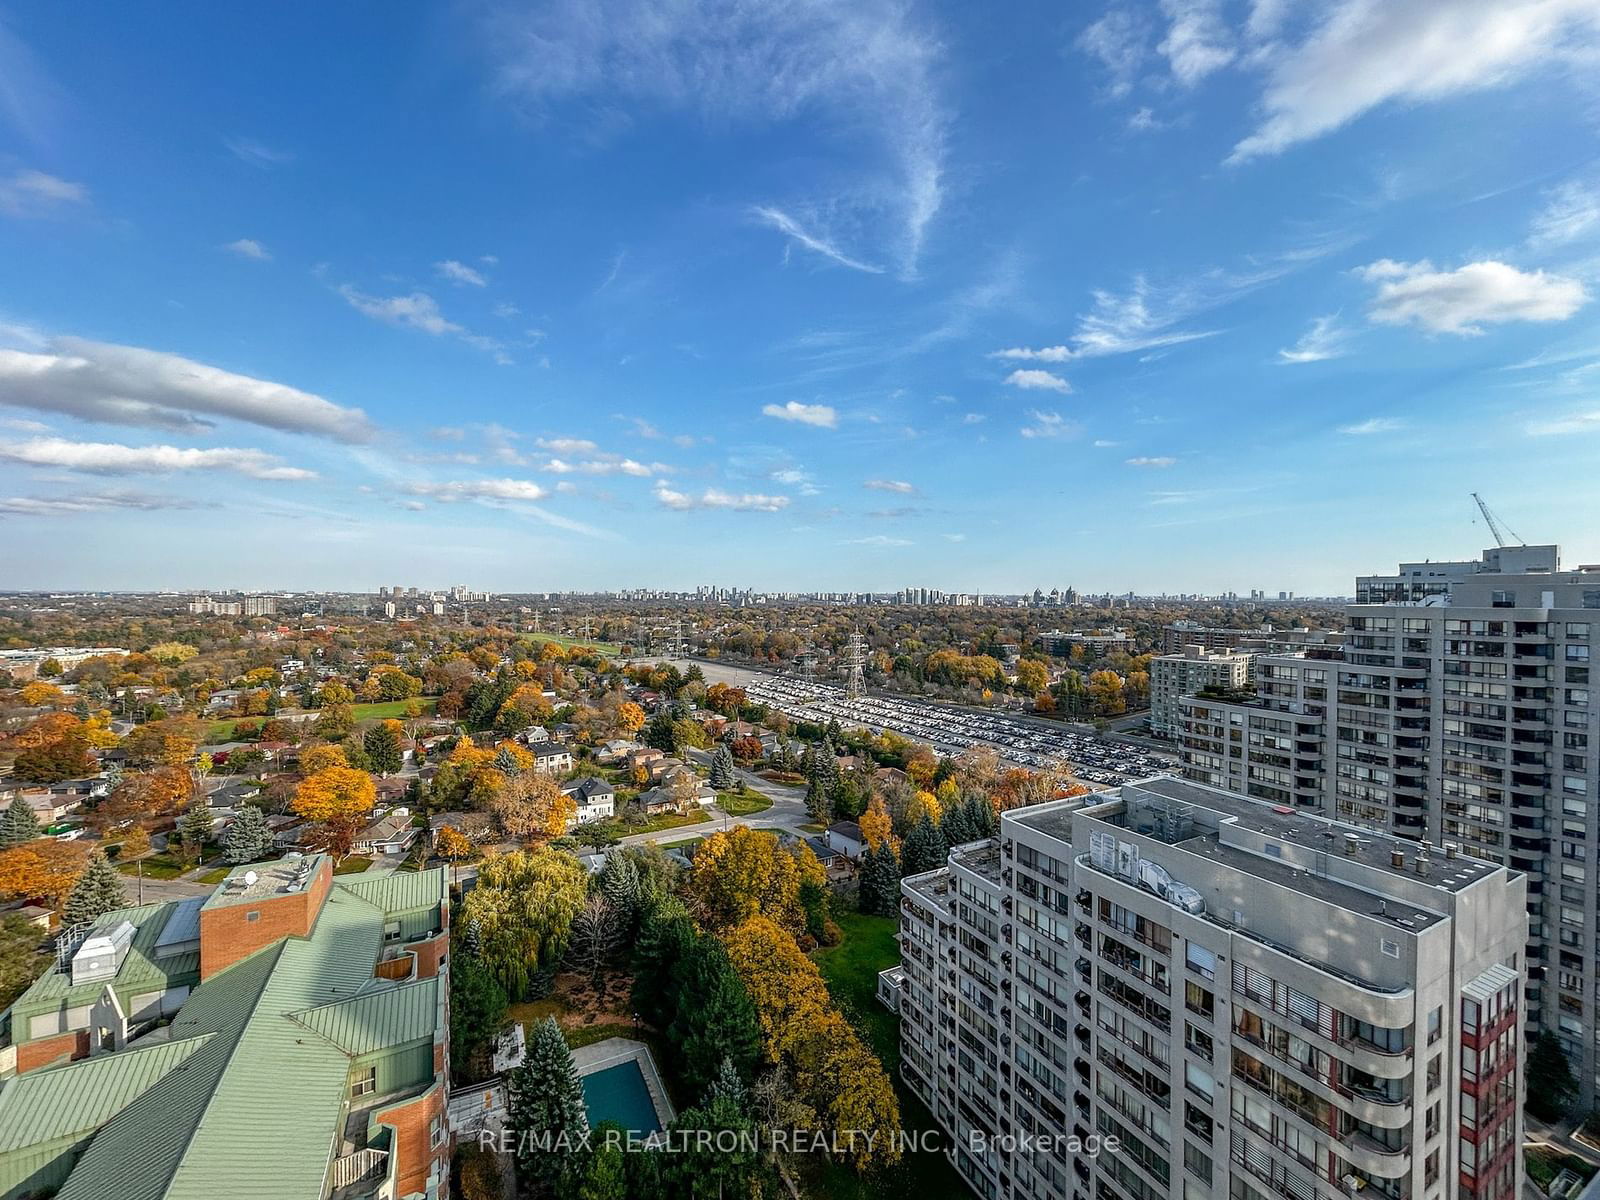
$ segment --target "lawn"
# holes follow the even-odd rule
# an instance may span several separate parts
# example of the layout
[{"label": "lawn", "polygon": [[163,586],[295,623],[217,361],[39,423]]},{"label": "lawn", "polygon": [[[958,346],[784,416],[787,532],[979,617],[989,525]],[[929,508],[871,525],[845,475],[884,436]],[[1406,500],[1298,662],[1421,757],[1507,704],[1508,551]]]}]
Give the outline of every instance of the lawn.
[{"label": "lawn", "polygon": [[524,635],[524,640],[531,642],[550,642],[569,649],[579,647],[592,650],[600,654],[614,657],[620,654],[621,648],[617,644],[597,641],[592,639],[582,639],[554,633],[539,632]]},{"label": "lawn", "polygon": [[696,812],[687,815],[671,813],[658,815],[639,825],[627,824],[623,827],[624,836],[631,836],[652,833],[689,826],[704,824],[714,819],[703,812]]},{"label": "lawn", "polygon": [[342,860],[334,869],[333,874],[337,876],[364,872],[369,869],[373,861],[370,857],[351,855]]},{"label": "lawn", "polygon": [[[193,863],[186,860],[181,860],[164,853],[155,853],[142,859],[142,874],[145,878],[161,880],[173,880],[193,867]],[[118,870],[125,875],[136,876],[140,874],[140,860],[118,864]]]},{"label": "lawn", "polygon": [[772,799],[749,788],[743,788],[739,791],[719,793],[717,806],[730,816],[738,817],[751,815],[769,809],[772,805]]},{"label": "lawn", "polygon": [[687,848],[695,846],[701,843],[704,839],[703,837],[693,837],[663,844],[661,848],[668,851],[677,850],[686,852]]},{"label": "lawn", "polygon": [[[437,699],[419,697],[408,700],[353,704],[351,708],[355,721],[378,719],[405,719],[406,708],[413,703],[421,703],[424,716],[432,716],[437,708]],[[230,718],[210,722],[203,736],[203,744],[212,745],[233,741],[236,725],[242,721],[257,726],[271,718],[263,716]]]},{"label": "lawn", "polygon": [[197,877],[195,882],[207,885],[215,885],[221,883],[233,868],[225,865],[205,872]]},{"label": "lawn", "polygon": [[[893,1079],[901,1111],[902,1126],[907,1132],[937,1129],[930,1112],[903,1086],[898,1076],[899,1050],[899,1019],[882,1006],[876,998],[877,972],[900,962],[896,919],[845,912],[835,915],[844,936],[838,946],[819,948],[812,956],[823,975],[835,1004],[877,1055]],[[804,1156],[800,1165],[803,1191],[808,1195],[836,1200],[926,1200],[930,1197],[972,1197],[971,1191],[940,1151],[922,1151],[908,1154],[899,1164],[860,1175],[852,1169],[819,1156]]]}]

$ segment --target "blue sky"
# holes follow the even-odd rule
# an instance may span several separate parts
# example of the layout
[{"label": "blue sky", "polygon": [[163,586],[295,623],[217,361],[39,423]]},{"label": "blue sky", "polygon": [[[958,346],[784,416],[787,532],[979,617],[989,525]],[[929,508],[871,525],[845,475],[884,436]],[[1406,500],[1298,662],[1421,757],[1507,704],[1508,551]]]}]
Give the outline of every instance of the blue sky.
[{"label": "blue sky", "polygon": [[1104,5],[575,0],[528,6],[490,1],[452,6],[0,4],[0,579],[36,587],[373,587],[393,581],[522,590],[722,583],[786,589],[867,588],[1349,591],[1351,576],[1409,557],[1473,555],[1490,540],[1467,496],[1476,489],[1529,541],[1561,541],[1569,562],[1600,560],[1600,69],[1600,0],[1162,0]]}]

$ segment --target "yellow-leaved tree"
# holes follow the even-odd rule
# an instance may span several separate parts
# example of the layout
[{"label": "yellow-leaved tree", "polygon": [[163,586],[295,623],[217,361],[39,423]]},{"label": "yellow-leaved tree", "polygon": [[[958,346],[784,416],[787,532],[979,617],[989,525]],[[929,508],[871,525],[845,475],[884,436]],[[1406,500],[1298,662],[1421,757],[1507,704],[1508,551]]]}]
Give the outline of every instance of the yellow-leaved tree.
[{"label": "yellow-leaved tree", "polygon": [[572,797],[562,792],[558,784],[548,775],[542,772],[526,771],[506,779],[490,802],[490,808],[507,836],[525,841],[562,836],[576,812],[576,802]]},{"label": "yellow-leaved tree", "polygon": [[797,935],[806,929],[806,913],[800,898],[801,885],[810,882],[826,887],[826,874],[811,850],[801,842],[796,849],[782,847],[772,832],[737,826],[730,830],[709,835],[697,849],[684,895],[699,916],[714,928],[728,928],[758,914]]},{"label": "yellow-leaved tree", "polygon": [[892,819],[882,796],[874,796],[859,820],[859,824],[864,838],[869,849],[876,850],[879,844],[887,840],[892,847],[897,846],[898,839],[894,837],[892,830]]},{"label": "yellow-leaved tree", "polygon": [[322,744],[309,747],[300,753],[299,762],[301,772],[308,776],[336,767],[347,768],[349,764],[343,748],[332,744]]},{"label": "yellow-leaved tree", "polygon": [[729,958],[754,1004],[768,1058],[790,1070],[796,1094],[812,1112],[817,1128],[834,1134],[848,1149],[858,1170],[900,1159],[897,1137],[901,1129],[897,1098],[885,1069],[835,1007],[818,968],[779,925],[764,916],[753,916],[729,931],[724,939]]},{"label": "yellow-leaved tree", "polygon": [[318,825],[315,842],[338,860],[348,855],[356,837],[372,810],[376,797],[376,787],[371,774],[349,767],[329,767],[306,778],[298,785],[292,805],[295,813]]}]

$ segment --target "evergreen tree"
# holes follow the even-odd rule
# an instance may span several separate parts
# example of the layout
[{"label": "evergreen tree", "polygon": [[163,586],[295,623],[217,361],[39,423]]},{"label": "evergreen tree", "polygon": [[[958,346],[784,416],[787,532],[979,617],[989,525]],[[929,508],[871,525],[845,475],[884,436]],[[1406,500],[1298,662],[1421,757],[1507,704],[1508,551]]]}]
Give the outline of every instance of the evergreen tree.
[{"label": "evergreen tree", "polygon": [[463,947],[450,964],[450,1030],[453,1067],[458,1083],[479,1077],[478,1072],[485,1064],[484,1053],[491,1049],[506,1014],[507,998],[494,974],[478,958]]},{"label": "evergreen tree", "polygon": [[860,881],[859,902],[862,911],[874,915],[893,916],[898,910],[900,865],[888,841],[884,840],[873,850],[868,853],[863,864]]},{"label": "evergreen tree", "polygon": [[509,1076],[508,1125],[516,1137],[518,1177],[545,1194],[567,1194],[565,1185],[582,1159],[581,1151],[588,1135],[581,1085],[568,1047],[554,1017],[548,1017],[534,1028],[523,1063]]},{"label": "evergreen tree", "polygon": [[666,1026],[677,1009],[676,967],[696,938],[694,927],[682,902],[670,896],[654,906],[643,918],[634,951],[634,980],[632,990],[633,1009],[659,1028]]},{"label": "evergreen tree", "polygon": [[733,756],[728,746],[724,744],[719,744],[713,755],[710,768],[709,782],[712,788],[719,792],[731,790],[735,785],[735,777]]},{"label": "evergreen tree", "polygon": [[826,826],[831,821],[832,807],[832,799],[826,783],[820,773],[813,773],[808,780],[804,801],[808,816],[814,824]]},{"label": "evergreen tree", "polygon": [[247,804],[239,809],[223,840],[223,860],[230,865],[239,865],[267,857],[275,849],[274,836],[267,823],[266,813],[258,807]]},{"label": "evergreen tree", "polygon": [[[727,1101],[719,1099],[703,1108],[688,1109],[680,1113],[673,1127],[674,1134],[688,1150],[684,1152],[661,1156],[666,1194],[678,1200],[725,1200],[730,1197],[769,1193],[764,1178],[766,1171],[759,1152],[747,1136],[755,1128],[753,1120]],[[711,1138],[701,1138],[690,1131],[711,1130]],[[737,1135],[723,1140],[716,1135],[725,1130]]]},{"label": "evergreen tree", "polygon": [[631,939],[638,922],[641,896],[640,881],[638,871],[631,857],[618,853],[611,853],[606,856],[605,863],[599,874],[599,886],[624,928],[626,935]]},{"label": "evergreen tree", "polygon": [[676,993],[675,1016],[669,1028],[669,1041],[681,1066],[680,1074],[689,1092],[699,1094],[715,1080],[721,1063],[728,1058],[745,1078],[752,1074],[761,1052],[761,1031],[755,1009],[743,984],[735,972],[720,941],[710,934],[698,935],[678,963],[673,975]]},{"label": "evergreen tree", "polygon": [[90,857],[83,873],[74,885],[62,909],[62,922],[69,926],[89,923],[107,913],[126,906],[123,880],[101,851],[96,850]]},{"label": "evergreen tree", "polygon": [[502,746],[495,756],[494,767],[498,772],[508,778],[521,774],[521,769],[516,759],[508,748]]},{"label": "evergreen tree", "polygon": [[731,1057],[724,1056],[707,1092],[705,1103],[708,1108],[714,1106],[718,1100],[727,1100],[737,1111],[746,1112],[749,1107],[749,1091]]},{"label": "evergreen tree", "polygon": [[973,832],[974,840],[994,836],[997,831],[997,817],[993,806],[987,797],[980,795],[968,796],[965,802]]},{"label": "evergreen tree", "polygon": [[945,839],[926,812],[918,823],[905,838],[902,849],[901,860],[901,872],[907,876],[935,870],[945,865],[947,854]]},{"label": "evergreen tree", "polygon": [[383,721],[369,728],[363,738],[363,747],[371,766],[371,770],[380,775],[389,775],[401,770],[404,760],[404,752],[398,732],[389,722]]},{"label": "evergreen tree", "polygon": [[1564,1051],[1556,1038],[1548,1033],[1541,1032],[1530,1037],[1527,1064],[1527,1098],[1524,1104],[1528,1113],[1543,1121],[1552,1123],[1562,1120],[1578,1091],[1577,1084]]},{"label": "evergreen tree", "polygon": [[643,729],[643,744],[662,751],[666,754],[673,754],[676,750],[676,738],[675,719],[669,706],[661,706]]},{"label": "evergreen tree", "polygon": [[[612,1122],[605,1122],[595,1130],[593,1151],[581,1170],[577,1183],[576,1200],[629,1200],[639,1195],[629,1188],[627,1156],[623,1148],[626,1143],[625,1132]],[[618,1131],[608,1137],[608,1130]]]},{"label": "evergreen tree", "polygon": [[466,951],[474,956],[480,955],[482,945],[481,924],[477,918],[472,918],[465,923],[463,943]]},{"label": "evergreen tree", "polygon": [[970,813],[966,802],[962,801],[943,814],[938,827],[947,845],[953,846],[976,840],[983,835],[972,832]]},{"label": "evergreen tree", "polygon": [[194,800],[179,819],[177,832],[186,849],[200,857],[203,853],[205,841],[210,837],[213,827],[213,817],[205,796],[201,795]]},{"label": "evergreen tree", "polygon": [[37,838],[42,835],[42,829],[33,808],[20,796],[14,799],[0,818],[0,849],[8,848]]}]

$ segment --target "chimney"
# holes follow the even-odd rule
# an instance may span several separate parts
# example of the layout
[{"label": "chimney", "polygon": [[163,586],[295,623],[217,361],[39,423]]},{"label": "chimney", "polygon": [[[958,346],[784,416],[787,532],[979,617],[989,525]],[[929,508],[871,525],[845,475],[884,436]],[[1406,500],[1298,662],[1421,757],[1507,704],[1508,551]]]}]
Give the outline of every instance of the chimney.
[{"label": "chimney", "polygon": [[1403,869],[1405,862],[1405,856],[1403,850],[1397,848],[1391,850],[1391,866],[1396,869]]}]

